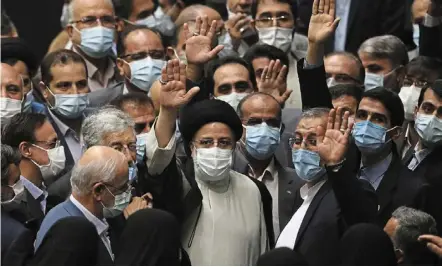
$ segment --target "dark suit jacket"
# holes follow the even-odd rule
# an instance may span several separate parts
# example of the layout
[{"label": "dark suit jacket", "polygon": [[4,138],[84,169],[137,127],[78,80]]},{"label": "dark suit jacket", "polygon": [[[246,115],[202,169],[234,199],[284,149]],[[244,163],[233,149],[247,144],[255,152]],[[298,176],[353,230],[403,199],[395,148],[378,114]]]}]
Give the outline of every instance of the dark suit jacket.
[{"label": "dark suit jacket", "polygon": [[419,42],[419,54],[423,56],[438,58],[442,60],[442,26],[440,25],[437,27],[426,27],[420,24],[419,29],[420,29]]},{"label": "dark suit jacket", "polygon": [[1,261],[2,265],[25,265],[28,260],[32,257],[33,253],[33,244],[35,239],[35,235],[18,221],[14,219],[2,208],[1,213]]},{"label": "dark suit jacket", "polygon": [[[351,226],[355,224],[364,222],[369,223],[374,222],[376,215],[376,207],[377,205],[375,193],[369,184],[365,181],[357,179],[348,166],[344,165],[337,173],[327,169],[328,179],[315,196],[307,210],[300,227],[295,243],[294,250],[304,255],[307,261],[311,265],[339,265],[339,245],[340,239],[344,232]],[[298,200],[294,212],[301,206],[302,202]],[[299,187],[296,192],[296,198],[300,199]],[[295,179],[301,179],[296,176]]]},{"label": "dark suit jacket", "polygon": [[105,88],[93,91],[88,94],[89,98],[89,107],[92,108],[98,108],[104,106],[119,96],[123,94],[124,86],[124,82],[120,82],[109,88]]},{"label": "dark suit jacket", "polygon": [[[346,42],[345,50],[352,53],[356,54],[359,47],[363,42],[371,37],[388,34],[394,35],[400,38],[407,46],[410,50],[416,47],[412,39],[411,22],[408,18],[409,7],[404,0],[353,0],[351,2],[348,20]],[[297,31],[307,35],[309,22],[311,16],[313,0],[299,0],[299,17],[301,27],[297,27]],[[333,45],[333,38],[329,43],[327,52],[331,52]]]}]

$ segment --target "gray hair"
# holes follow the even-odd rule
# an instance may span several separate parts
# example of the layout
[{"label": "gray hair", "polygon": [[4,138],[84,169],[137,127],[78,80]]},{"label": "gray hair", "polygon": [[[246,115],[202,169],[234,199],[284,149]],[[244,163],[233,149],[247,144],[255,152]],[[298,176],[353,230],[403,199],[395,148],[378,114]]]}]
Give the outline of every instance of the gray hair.
[{"label": "gray hair", "polygon": [[101,182],[108,184],[110,184],[117,178],[116,173],[118,166],[121,166],[121,164],[127,164],[127,161],[122,153],[109,155],[104,161],[102,158],[93,159],[85,164],[81,164],[79,161],[73,168],[71,174],[70,183],[71,181],[72,192],[80,196],[86,195],[90,193],[94,184]]},{"label": "gray hair", "polygon": [[409,60],[407,49],[405,45],[398,37],[391,35],[385,35],[381,36],[378,36],[368,39],[362,43],[357,53],[367,53],[371,56],[375,58],[384,59],[388,59],[391,61],[393,68],[395,68],[401,65],[404,66],[408,64]]},{"label": "gray hair", "polygon": [[18,165],[20,163],[21,159],[21,155],[18,150],[8,145],[2,144],[1,145],[1,183],[2,185],[6,184],[8,179],[9,179],[9,165],[12,164]]},{"label": "gray hair", "polygon": [[96,145],[102,145],[103,139],[107,134],[113,133],[124,132],[129,128],[133,128],[135,124],[131,117],[122,111],[114,107],[109,106],[105,106],[98,110],[93,114],[84,120],[81,129],[81,142],[86,149]]},{"label": "gray hair", "polygon": [[393,243],[396,249],[400,249],[405,252],[410,250],[409,248],[417,242],[420,235],[427,234],[437,235],[436,221],[432,216],[424,212],[414,209],[403,206],[398,208],[393,212],[392,217],[397,220],[398,226],[395,231],[393,235]]},{"label": "gray hair", "polygon": [[318,118],[326,116],[328,116],[330,109],[329,108],[321,107],[318,107],[309,109],[303,111],[301,115],[301,119],[310,118]]},{"label": "gray hair", "polygon": [[[77,0],[73,0],[71,1],[70,2],[68,8],[69,19],[68,24],[70,24],[74,17],[74,2]],[[107,1],[110,6],[111,6],[113,11],[115,12],[115,7],[114,9],[113,1],[111,0],[105,0],[103,1]]]}]

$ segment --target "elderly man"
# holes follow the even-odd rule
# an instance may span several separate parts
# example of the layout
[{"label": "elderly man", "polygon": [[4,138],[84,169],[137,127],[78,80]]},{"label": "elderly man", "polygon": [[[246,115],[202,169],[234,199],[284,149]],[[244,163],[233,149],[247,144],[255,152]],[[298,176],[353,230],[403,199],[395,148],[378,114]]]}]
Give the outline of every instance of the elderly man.
[{"label": "elderly man", "polygon": [[171,197],[183,205],[181,217],[183,223],[182,242],[189,255],[193,265],[253,265],[259,256],[268,249],[268,232],[273,233],[271,223],[266,225],[263,208],[265,204],[258,187],[247,177],[231,170],[232,155],[236,142],[241,138],[242,132],[241,122],[229,104],[218,100],[204,100],[184,107],[180,116],[180,129],[188,158],[186,162],[175,162],[174,156],[176,147],[175,128],[178,109],[186,104],[199,90],[195,87],[186,93],[185,82],[185,65],[174,59],[163,69],[162,80],[167,82],[162,87],[160,98],[161,107],[158,119],[154,125],[154,131],[149,132],[146,148],[149,173],[160,175],[173,169],[174,175],[182,179],[182,184]]},{"label": "elderly man", "polygon": [[376,199],[374,193],[368,184],[358,180],[349,168],[345,158],[346,152],[349,146],[349,137],[353,124],[348,122],[349,112],[344,113],[342,108],[330,110],[326,108],[314,108],[303,112],[302,116],[293,137],[290,141],[293,151],[292,158],[296,173],[294,179],[304,181],[297,186],[295,193],[294,213],[278,239],[276,247],[287,247],[303,254],[310,265],[328,265],[339,264],[339,241],[346,229],[352,225],[363,222],[372,222],[376,216]]},{"label": "elderly man", "polygon": [[[35,246],[37,250],[42,243],[48,230],[58,221],[63,218],[73,216],[80,216],[84,217],[94,224],[101,240],[98,245],[99,247],[98,264],[112,265],[115,258],[114,254],[118,240],[122,234],[122,225],[124,229],[124,218],[117,218],[109,219],[109,224],[104,217],[104,212],[109,209],[127,207],[130,201],[131,195],[131,188],[128,178],[128,167],[125,155],[112,148],[100,146],[95,146],[86,151],[80,160],[73,169],[71,177],[72,193],[68,200],[58,205],[49,212],[45,218],[37,235]],[[139,210],[147,207],[147,201],[143,199],[137,199],[139,203],[137,207],[132,209],[126,209],[127,213],[124,214],[126,219],[133,213]]]},{"label": "elderly man", "polygon": [[340,84],[346,84],[363,85],[365,78],[365,70],[362,64],[360,59],[351,53],[345,52],[339,51],[341,52],[334,52],[326,55],[324,59],[324,64],[327,80],[327,85],[329,88],[335,85]]},{"label": "elderly man", "polygon": [[404,77],[405,66],[408,64],[409,60],[406,46],[398,37],[390,35],[371,37],[362,43],[358,51],[358,54],[366,71],[364,83],[366,91],[378,87],[383,87],[391,89],[398,93],[402,84]]},{"label": "elderly man", "polygon": [[115,70],[115,66],[114,62],[111,58],[114,54],[113,48],[117,25],[117,19],[115,16],[113,5],[111,0],[73,0],[70,4],[70,23],[67,27],[67,31],[71,40],[65,48],[70,49],[79,54],[85,61],[87,65],[88,80],[91,91],[112,86],[119,80],[118,74]]},{"label": "elderly man", "polygon": [[437,256],[432,253],[427,247],[425,242],[418,240],[419,236],[424,235],[437,235],[436,222],[432,216],[424,212],[403,206],[396,209],[387,223],[384,230],[390,237],[392,239],[399,265],[418,266],[437,265]]},{"label": "elderly man", "polygon": [[21,77],[19,73],[12,67],[7,64],[3,63],[1,65],[1,84],[0,107],[0,112],[3,125],[6,121],[16,114],[22,112],[23,105],[25,98],[23,91],[23,82]]}]

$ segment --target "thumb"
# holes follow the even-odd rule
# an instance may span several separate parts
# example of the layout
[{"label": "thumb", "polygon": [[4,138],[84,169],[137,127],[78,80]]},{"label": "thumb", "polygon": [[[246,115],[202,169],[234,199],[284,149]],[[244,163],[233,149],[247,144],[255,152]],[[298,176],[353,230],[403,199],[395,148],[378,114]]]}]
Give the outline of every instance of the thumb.
[{"label": "thumb", "polygon": [[337,17],[339,18],[336,18],[332,24],[333,31],[334,29],[335,31],[338,26],[341,19],[342,18]]},{"label": "thumb", "polygon": [[281,97],[284,103],[287,99],[288,99],[293,91],[291,90],[286,90]]},{"label": "thumb", "polygon": [[184,96],[184,98],[186,102],[186,103],[190,101],[200,90],[200,88],[196,86],[196,87],[191,88]]},{"label": "thumb", "polygon": [[218,45],[208,53],[209,57],[212,59],[221,51],[225,48],[224,47],[223,45]]}]

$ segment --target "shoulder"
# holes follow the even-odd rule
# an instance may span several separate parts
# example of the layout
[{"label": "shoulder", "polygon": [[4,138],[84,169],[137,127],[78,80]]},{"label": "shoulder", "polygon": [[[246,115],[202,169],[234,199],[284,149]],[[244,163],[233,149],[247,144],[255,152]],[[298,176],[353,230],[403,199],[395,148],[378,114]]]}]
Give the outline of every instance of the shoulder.
[{"label": "shoulder", "polygon": [[260,183],[259,181],[252,179],[247,176],[237,172],[233,170],[230,170],[230,174],[232,181],[233,184],[236,190],[241,190],[241,192],[248,192],[254,194],[258,194],[261,192],[260,191],[257,185],[257,182]]}]

